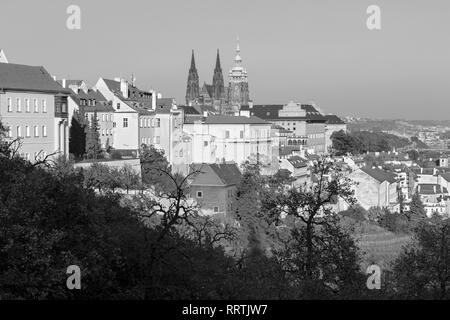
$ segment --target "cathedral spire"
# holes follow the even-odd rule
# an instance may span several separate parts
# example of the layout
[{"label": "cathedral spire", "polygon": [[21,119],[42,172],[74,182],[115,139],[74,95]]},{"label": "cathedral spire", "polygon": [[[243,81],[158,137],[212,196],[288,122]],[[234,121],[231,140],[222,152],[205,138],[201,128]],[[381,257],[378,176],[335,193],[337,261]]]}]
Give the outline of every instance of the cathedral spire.
[{"label": "cathedral spire", "polygon": [[238,35],[237,40],[236,54],[235,59],[235,66],[240,66],[242,62],[242,59],[240,55],[240,50],[239,37]]},{"label": "cathedral spire", "polygon": [[219,49],[217,49],[217,53],[216,62],[215,70],[221,70],[220,57],[219,53]]},{"label": "cathedral spire", "polygon": [[216,62],[216,64],[213,77],[213,99],[216,100],[222,100],[225,98],[224,93],[224,82],[220,61],[219,48],[217,51]]},{"label": "cathedral spire", "polygon": [[192,50],[191,63],[190,70],[196,70],[195,62],[194,51],[195,50]]},{"label": "cathedral spire", "polygon": [[191,64],[189,71],[187,84],[186,97],[186,102],[189,106],[190,105],[197,103],[200,95],[199,92],[199,78],[195,64],[194,51],[192,49]]}]

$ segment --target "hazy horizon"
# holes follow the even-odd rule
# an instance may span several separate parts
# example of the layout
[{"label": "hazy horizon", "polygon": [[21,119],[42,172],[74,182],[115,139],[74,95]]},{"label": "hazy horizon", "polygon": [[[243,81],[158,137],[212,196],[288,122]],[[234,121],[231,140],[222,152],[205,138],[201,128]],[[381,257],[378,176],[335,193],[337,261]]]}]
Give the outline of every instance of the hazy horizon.
[{"label": "hazy horizon", "polygon": [[[450,118],[450,44],[446,37],[450,28],[450,2],[441,0],[431,2],[421,1],[352,0],[339,2],[330,0],[302,1],[281,0],[277,1],[234,0],[224,1],[193,0],[189,1],[164,0],[119,2],[102,0],[50,1],[1,0],[0,27],[3,31],[0,41],[0,46],[11,63],[42,65],[52,74],[60,78],[85,79],[92,87],[99,77],[112,78],[120,76],[129,80],[134,72],[138,87],[145,89],[153,88],[167,97],[173,97],[183,105],[192,48],[194,51],[201,84],[212,82],[216,51],[220,49],[222,67],[226,86],[228,82],[228,71],[233,66],[237,35],[240,39],[241,55],[249,76],[250,96],[256,104],[287,103],[292,100],[298,102],[315,102],[324,113],[333,113],[343,116],[395,119],[434,120]],[[369,31],[366,27],[367,7],[373,4],[379,5],[381,10],[382,31]],[[71,31],[66,28],[67,8],[71,3],[81,7],[81,30]]]}]

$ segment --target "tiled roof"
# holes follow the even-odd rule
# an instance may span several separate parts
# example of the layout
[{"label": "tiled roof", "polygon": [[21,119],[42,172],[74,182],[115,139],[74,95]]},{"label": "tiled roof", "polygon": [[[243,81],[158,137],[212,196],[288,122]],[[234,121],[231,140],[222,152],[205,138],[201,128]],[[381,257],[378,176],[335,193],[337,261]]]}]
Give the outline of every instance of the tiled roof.
[{"label": "tiled roof", "polygon": [[193,176],[193,180],[191,185],[198,185],[221,186],[229,186],[238,184],[241,178],[241,174],[238,168],[235,163],[226,163],[222,164],[191,164],[191,172],[197,170],[201,172]]},{"label": "tiled roof", "polygon": [[182,109],[184,112],[184,114],[189,115],[199,115],[200,113],[192,106],[178,106],[178,108]]},{"label": "tiled roof", "polygon": [[428,195],[437,194],[448,193],[448,190],[444,187],[439,186],[441,185],[435,184],[419,184],[417,187],[418,192],[419,194]]},{"label": "tiled roof", "polygon": [[333,115],[325,115],[327,125],[328,124],[345,124],[345,122],[338,117],[339,116]]},{"label": "tiled roof", "polygon": [[107,79],[103,79],[109,90],[114,93],[119,92],[120,92],[120,82],[113,80]]},{"label": "tiled roof", "polygon": [[174,103],[174,98],[160,98],[162,99],[157,99],[156,104],[158,106],[167,106],[171,107]]},{"label": "tiled roof", "polygon": [[284,105],[255,105],[251,108],[247,105],[241,106],[241,110],[250,111],[251,115],[257,116],[265,120],[271,121],[276,120],[295,120],[316,121],[325,123],[326,119],[321,113],[314,108],[314,106],[306,104],[302,104],[301,107],[305,112],[306,114],[305,116],[287,117],[279,117],[279,111],[283,109]]},{"label": "tiled roof", "polygon": [[450,173],[448,172],[444,173],[439,175],[448,182],[450,182]]},{"label": "tiled roof", "polygon": [[294,157],[290,157],[288,160],[293,166],[295,168],[300,168],[307,167],[307,162],[300,157],[298,156],[292,156]]},{"label": "tiled roof", "polygon": [[380,169],[375,169],[367,167],[362,167],[361,170],[381,183],[385,181],[392,183],[396,182],[396,175],[392,173],[390,173]]},{"label": "tiled roof", "polygon": [[[83,82],[83,80],[67,80],[66,78],[65,83],[66,81],[66,87],[73,86],[71,85],[80,86]],[[61,86],[63,82],[63,80],[57,80],[57,81]]]},{"label": "tiled roof", "polygon": [[[210,115],[203,120],[201,121],[205,124],[269,124],[269,123],[257,117],[253,116],[249,117],[243,116],[238,116],[216,115]],[[195,119],[186,118],[185,123],[194,123]],[[200,117],[199,120],[203,119],[203,117]]]},{"label": "tiled roof", "polygon": [[428,175],[434,175],[435,171],[434,172],[434,168],[424,168],[418,167],[420,168],[412,168],[412,170],[415,174]]},{"label": "tiled roof", "polygon": [[12,90],[38,92],[71,94],[70,90],[64,88],[55,81],[53,79],[43,66],[33,66],[4,63],[0,63],[0,90]]}]

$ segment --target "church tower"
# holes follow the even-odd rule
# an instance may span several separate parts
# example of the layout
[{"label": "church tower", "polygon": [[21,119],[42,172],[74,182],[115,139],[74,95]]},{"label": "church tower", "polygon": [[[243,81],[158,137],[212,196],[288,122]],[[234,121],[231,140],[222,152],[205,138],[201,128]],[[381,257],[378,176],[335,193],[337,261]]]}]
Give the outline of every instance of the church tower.
[{"label": "church tower", "polygon": [[191,64],[188,77],[186,95],[186,104],[188,105],[197,104],[199,99],[200,94],[199,93],[199,78],[195,64],[194,51],[193,49],[192,51]]},{"label": "church tower", "polygon": [[236,51],[236,55],[234,61],[234,67],[230,70],[229,75],[229,102],[232,106],[236,106],[247,105],[249,101],[249,92],[247,72],[245,68],[243,68],[242,63],[242,59],[240,55],[240,50],[239,39],[238,39]]},{"label": "church tower", "polygon": [[217,101],[218,100],[222,100],[225,98],[224,81],[221,67],[220,60],[219,50],[217,50],[216,65],[214,70],[213,81],[212,83],[213,87],[213,99]]}]

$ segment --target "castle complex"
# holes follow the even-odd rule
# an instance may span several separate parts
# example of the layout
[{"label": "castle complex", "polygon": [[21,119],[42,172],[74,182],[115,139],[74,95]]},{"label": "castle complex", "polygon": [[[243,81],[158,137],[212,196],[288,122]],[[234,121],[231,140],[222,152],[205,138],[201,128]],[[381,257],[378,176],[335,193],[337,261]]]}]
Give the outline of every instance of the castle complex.
[{"label": "castle complex", "polygon": [[238,110],[241,105],[247,105],[249,101],[249,92],[247,72],[242,65],[242,59],[240,55],[240,47],[238,42],[236,50],[236,55],[234,61],[234,65],[229,72],[229,82],[226,88],[221,66],[219,49],[217,52],[216,63],[214,71],[212,85],[205,82],[201,88],[198,74],[195,63],[194,51],[192,51],[191,64],[188,77],[186,95],[186,104],[191,106],[196,105],[213,106],[219,112],[223,114],[232,113]]}]

